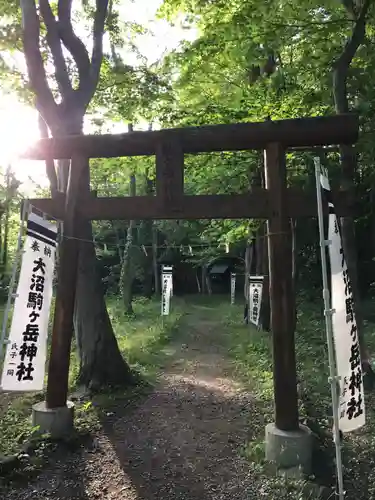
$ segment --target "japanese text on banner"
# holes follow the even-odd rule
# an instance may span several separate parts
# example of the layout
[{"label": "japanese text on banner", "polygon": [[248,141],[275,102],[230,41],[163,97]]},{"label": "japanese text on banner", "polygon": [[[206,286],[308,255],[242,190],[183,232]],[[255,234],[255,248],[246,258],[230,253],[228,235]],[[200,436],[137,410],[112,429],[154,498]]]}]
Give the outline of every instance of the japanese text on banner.
[{"label": "japanese text on banner", "polygon": [[164,317],[164,315],[169,315],[170,309],[170,304],[171,298],[173,291],[173,283],[172,266],[163,266],[162,273],[162,296],[161,313]]},{"label": "japanese text on banner", "polygon": [[260,318],[260,311],[262,294],[263,284],[263,277],[259,276],[250,277],[249,294],[249,306],[250,320],[254,325],[258,326]]},{"label": "japanese text on banner", "polygon": [[340,378],[339,426],[342,432],[349,432],[359,428],[365,424],[363,377],[358,333],[354,310],[353,295],[346,262],[344,255],[339,227],[333,204],[330,198],[330,190],[328,178],[321,174],[321,184],[328,198],[330,210],[328,232],[330,265],[331,269],[331,293],[332,299],[331,306],[333,310],[332,319],[333,332],[336,356],[337,374]]},{"label": "japanese text on banner", "polygon": [[49,314],[51,302],[57,231],[55,227],[34,214],[29,214],[24,250],[12,321],[4,363],[1,386],[3,390],[14,391],[38,391],[43,389],[44,382]]}]

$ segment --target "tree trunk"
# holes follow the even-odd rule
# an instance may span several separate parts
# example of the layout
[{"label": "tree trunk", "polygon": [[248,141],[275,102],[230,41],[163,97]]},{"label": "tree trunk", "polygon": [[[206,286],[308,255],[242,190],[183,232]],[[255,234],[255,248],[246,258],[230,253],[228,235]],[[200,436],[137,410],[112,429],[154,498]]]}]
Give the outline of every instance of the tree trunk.
[{"label": "tree trunk", "polygon": [[212,290],[211,279],[209,273],[206,272],[205,274],[205,278],[206,288],[209,296],[213,295],[212,294]]},{"label": "tree trunk", "polygon": [[[143,281],[143,294],[145,298],[151,299],[152,295],[153,271],[153,253],[150,249],[146,250],[147,254],[148,255],[144,255],[143,262],[144,262],[143,271],[144,280]],[[152,226],[152,220],[150,225]]]},{"label": "tree trunk", "polygon": [[198,274],[198,269],[196,269],[196,280],[198,292],[200,295],[202,292],[201,287]]},{"label": "tree trunk", "polygon": [[[103,55],[103,36],[108,4],[108,0],[98,1],[92,15],[94,16],[91,59],[83,43],[73,30],[71,23],[71,14],[72,2],[57,2],[57,9],[53,11],[49,2],[38,2],[38,10],[35,2],[20,0],[23,28],[23,45],[29,81],[29,87],[35,94],[35,102],[41,118],[40,123],[42,136],[48,135],[47,123],[53,137],[81,134],[84,114],[93,96],[98,83]],[[100,276],[98,272],[94,245],[92,241],[92,230],[91,221],[78,221],[81,232],[79,247],[79,267],[78,271],[74,322],[80,359],[79,382],[89,387],[97,387],[129,382],[131,378],[129,368],[121,357],[108,315]],[[52,55],[57,86],[60,99],[56,102],[54,93],[49,85],[40,48],[41,36],[41,19],[46,29],[45,39]],[[46,171],[51,184],[51,193],[53,197],[57,188],[65,192],[70,161],[60,161],[57,179],[54,160],[50,157],[46,162]],[[64,54],[62,44],[69,53],[77,66],[78,78],[77,88],[73,88]],[[82,202],[90,195],[90,176],[88,161],[82,182]]]},{"label": "tree trunk", "polygon": [[245,274],[244,289],[244,293],[245,303],[248,304],[249,302],[249,286],[250,284],[249,277],[251,274],[252,265],[254,256],[254,249],[255,243],[253,239],[247,241],[247,243],[245,253]]},{"label": "tree trunk", "polygon": [[262,297],[260,315],[260,321],[263,330],[270,331],[270,309],[269,288],[268,284],[269,276],[268,251],[267,238],[266,234],[267,232],[266,225],[264,222],[258,230],[256,245],[256,275],[264,275],[263,284]]},{"label": "tree trunk", "polygon": [[8,203],[7,202],[5,210],[4,229],[4,233],[2,245],[2,264],[3,272],[5,275],[7,270],[8,254],[8,250],[9,242],[8,244],[9,236],[9,220],[10,204]]},{"label": "tree trunk", "polygon": [[[371,186],[370,194],[371,212],[370,222],[369,224],[370,226],[369,231],[371,235],[372,249],[372,255],[375,255],[375,175],[373,175]],[[375,261],[373,258],[372,260],[372,271],[371,276],[375,276]]]},{"label": "tree trunk", "polygon": [[[80,368],[77,383],[94,390],[107,386],[127,385],[131,383],[132,379],[130,368],[121,356],[108,314],[101,277],[98,271],[95,249],[93,241],[92,226],[91,221],[81,220],[79,228],[80,241],[79,246],[79,256],[74,324],[80,363]],[[82,180],[82,197],[89,196],[89,165],[87,161],[86,175]]]},{"label": "tree trunk", "polygon": [[[294,296],[296,293],[296,227],[297,221],[292,219],[290,219],[291,230],[292,242],[292,273],[293,291]],[[294,320],[294,330],[295,332],[297,321],[297,310],[296,301],[294,301],[294,310],[293,314]]]},{"label": "tree trunk", "polygon": [[0,245],[1,251],[1,280],[6,282],[7,265],[8,243],[9,221],[8,207],[5,208],[4,229],[2,225],[3,214],[0,214],[0,237],[1,241]]},{"label": "tree trunk", "polygon": [[203,264],[202,263],[201,272],[201,286],[202,294],[203,296],[206,292],[206,274],[207,270],[205,265]]},{"label": "tree trunk", "polygon": [[[80,367],[77,383],[88,388],[97,389],[101,387],[130,383],[132,378],[130,369],[120,353],[109,317],[105,301],[101,277],[98,271],[98,267],[93,239],[91,221],[81,220],[79,230],[79,255],[74,324]],[[58,162],[57,182],[59,190],[65,190],[70,164],[66,161]],[[87,162],[85,173],[81,180],[82,184],[81,194],[83,200],[90,195],[90,181],[89,160],[81,159]],[[75,126],[71,125],[68,130],[60,129],[53,131],[54,136],[61,135],[82,134],[82,119]]]},{"label": "tree trunk", "polygon": [[153,224],[152,235],[152,254],[153,264],[154,284],[155,294],[158,295],[160,294],[160,275],[158,267],[158,237],[157,228],[155,224]]},{"label": "tree trunk", "polygon": [[116,222],[112,221],[110,221],[111,226],[115,234],[116,239],[116,243],[117,251],[120,263],[122,266],[123,258],[123,253],[122,249],[121,240],[118,228]]},{"label": "tree trunk", "polygon": [[2,222],[3,214],[1,210],[0,211],[0,281],[3,281],[5,277],[5,270],[3,262],[3,233]]},{"label": "tree trunk", "polygon": [[[143,294],[145,297],[150,299],[152,296],[153,269],[153,249],[147,251],[145,247],[151,248],[150,247],[152,243],[153,235],[153,227],[154,225],[153,220],[146,220],[141,223],[140,230],[140,239],[139,243],[144,245],[145,250],[142,256],[143,280]],[[147,195],[152,196],[153,192],[153,181],[148,177],[148,173],[146,173],[145,178],[145,190]]]},{"label": "tree trunk", "polygon": [[244,291],[244,297],[245,301],[244,308],[244,320],[247,325],[249,322],[249,306],[250,284],[250,277],[252,268],[252,264],[254,259],[255,243],[254,239],[249,240],[251,235],[249,229],[249,238],[246,245],[245,256],[245,268]]},{"label": "tree trunk", "polygon": [[[349,109],[347,90],[347,81],[349,68],[359,46],[363,43],[365,35],[366,19],[370,3],[370,0],[365,0],[359,13],[356,18],[352,33],[348,40],[342,52],[334,64],[333,79],[333,91],[336,114],[347,113]],[[351,282],[354,302],[354,307],[361,349],[361,354],[365,369],[369,362],[369,356],[364,343],[363,332],[363,320],[361,302],[358,283],[358,275],[357,256],[354,221],[352,217],[343,217],[341,220],[341,232],[344,252]],[[341,185],[342,189],[353,192],[354,188],[354,179],[356,168],[356,155],[352,146],[348,145],[340,145],[341,163],[342,168]],[[351,16],[354,13],[348,12]]]},{"label": "tree trunk", "polygon": [[0,246],[1,250],[1,258],[2,274],[5,275],[7,270],[8,252],[9,228],[10,206],[12,198],[11,187],[10,172],[7,168],[6,177],[6,197],[4,207],[5,212],[4,223],[4,232],[3,236],[2,245]]},{"label": "tree trunk", "polygon": [[[130,315],[135,314],[132,307],[133,291],[133,285],[135,274],[134,252],[136,243],[135,238],[135,221],[131,220],[129,224],[127,232],[127,236],[121,273],[121,284],[122,296],[125,313]],[[136,179],[133,173],[130,178],[130,196],[136,196]]]},{"label": "tree trunk", "polygon": [[94,244],[87,242],[92,240],[92,229],[90,221],[82,221],[80,232],[81,238],[88,241],[80,242],[79,249],[79,264],[76,297],[75,329],[80,360],[80,369],[77,383],[94,390],[104,386],[128,385],[133,382],[130,369],[122,357],[111,324],[105,302],[101,278],[98,272]]}]

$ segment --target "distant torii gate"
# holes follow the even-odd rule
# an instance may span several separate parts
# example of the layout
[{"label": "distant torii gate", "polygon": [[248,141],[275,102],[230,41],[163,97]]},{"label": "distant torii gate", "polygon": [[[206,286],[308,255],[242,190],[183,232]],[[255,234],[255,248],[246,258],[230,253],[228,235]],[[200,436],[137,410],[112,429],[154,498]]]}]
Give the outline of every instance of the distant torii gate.
[{"label": "distant torii gate", "polygon": [[[53,199],[31,199],[30,204],[64,222],[64,238],[62,242],[46,401],[49,408],[65,407],[67,401],[69,358],[73,328],[73,316],[78,254],[77,231],[79,219],[99,220],[249,218],[268,219],[269,279],[271,310],[271,326],[273,338],[273,357],[275,416],[276,426],[285,432],[299,429],[293,314],[295,302],[292,279],[292,257],[289,218],[317,216],[315,193],[310,195],[294,188],[287,188],[286,179],[285,150],[289,148],[309,149],[313,146],[340,144],[353,144],[358,139],[359,121],[357,115],[344,115],[252,123],[169,129],[112,135],[97,135],[75,136],[40,140],[25,156],[30,159],[72,159],[67,194],[58,193]],[[266,189],[253,187],[248,194],[219,195],[184,195],[184,154],[189,153],[248,150],[264,149]],[[88,158],[134,156],[156,155],[156,196],[118,197],[98,198],[89,193],[80,180]],[[340,216],[351,214],[350,194],[339,191],[333,198]]]}]

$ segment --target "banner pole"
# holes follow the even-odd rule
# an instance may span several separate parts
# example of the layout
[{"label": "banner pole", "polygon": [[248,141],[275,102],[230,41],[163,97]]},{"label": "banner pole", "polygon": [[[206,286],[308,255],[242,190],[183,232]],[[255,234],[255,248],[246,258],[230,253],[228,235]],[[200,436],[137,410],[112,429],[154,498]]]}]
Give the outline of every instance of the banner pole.
[{"label": "banner pole", "polygon": [[345,495],[343,481],[343,475],[341,451],[341,443],[339,425],[339,405],[338,390],[339,378],[336,371],[335,351],[333,333],[332,316],[335,311],[331,309],[327,270],[326,247],[332,243],[326,240],[324,234],[324,226],[323,211],[322,196],[320,178],[321,170],[319,157],[314,157],[317,200],[317,206],[319,227],[320,247],[323,288],[324,311],[329,363],[331,392],[333,415],[333,430],[335,447],[337,476],[338,496],[339,500],[344,500]]}]

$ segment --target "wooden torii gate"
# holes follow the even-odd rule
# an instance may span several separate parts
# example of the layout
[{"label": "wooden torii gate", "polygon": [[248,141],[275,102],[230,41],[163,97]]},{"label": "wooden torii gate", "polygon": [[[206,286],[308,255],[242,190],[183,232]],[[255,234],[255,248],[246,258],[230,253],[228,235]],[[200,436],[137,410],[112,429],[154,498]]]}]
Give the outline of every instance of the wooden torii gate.
[{"label": "wooden torii gate", "polygon": [[[268,220],[269,280],[271,311],[271,327],[273,338],[273,359],[275,414],[275,424],[280,430],[291,431],[299,429],[293,314],[295,302],[292,279],[292,256],[289,219],[299,217],[315,217],[317,213],[315,196],[287,186],[286,179],[285,152],[288,148],[310,149],[314,146],[355,143],[358,137],[359,121],[355,114],[252,123],[169,129],[112,135],[97,135],[75,136],[40,140],[25,156],[30,159],[72,159],[67,194],[59,193],[51,199],[31,199],[31,205],[64,222],[64,238],[62,242],[46,401],[48,408],[58,408],[66,405],[68,389],[68,376],[77,271],[78,242],[74,238],[78,236],[79,221],[83,219],[98,220],[249,218],[259,218]],[[264,150],[266,188],[253,188],[247,194],[215,195],[184,195],[184,154],[189,153],[248,150],[250,149]],[[97,198],[87,189],[88,158],[154,155],[156,159],[156,196],[119,197]],[[339,215],[350,215],[352,202],[347,192],[334,193],[334,201]]]}]

